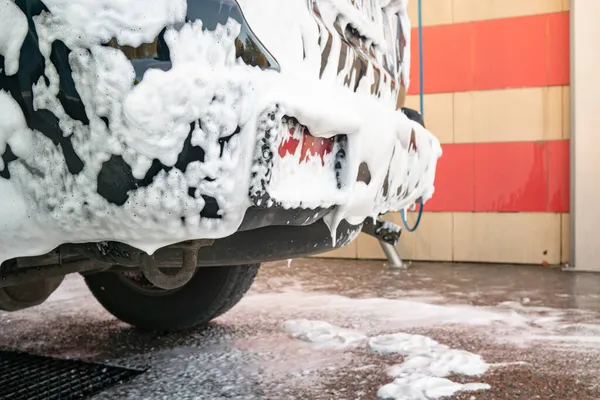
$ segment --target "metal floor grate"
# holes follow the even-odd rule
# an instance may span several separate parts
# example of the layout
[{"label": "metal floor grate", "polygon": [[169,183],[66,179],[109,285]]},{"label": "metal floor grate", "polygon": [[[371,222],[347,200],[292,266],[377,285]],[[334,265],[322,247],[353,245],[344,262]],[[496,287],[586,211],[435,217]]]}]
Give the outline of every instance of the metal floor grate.
[{"label": "metal floor grate", "polygon": [[27,354],[18,352],[0,351],[0,400],[25,400],[84,399],[132,378],[144,372],[142,371],[72,360],[65,360]]}]

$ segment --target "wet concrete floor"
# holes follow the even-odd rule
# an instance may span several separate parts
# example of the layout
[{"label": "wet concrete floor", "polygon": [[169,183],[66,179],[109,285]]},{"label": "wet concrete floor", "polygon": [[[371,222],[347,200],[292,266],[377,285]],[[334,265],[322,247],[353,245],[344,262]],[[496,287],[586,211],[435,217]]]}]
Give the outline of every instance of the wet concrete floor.
[{"label": "wet concrete floor", "polygon": [[285,321],[300,319],[319,320],[372,335],[402,332],[425,335],[445,345],[475,353],[492,365],[482,377],[451,376],[454,382],[481,382],[491,385],[488,390],[456,393],[455,399],[600,399],[600,275],[567,272],[541,267],[413,263],[407,271],[390,268],[380,261],[298,259],[288,267],[286,262],[265,264],[250,293],[231,311],[213,322],[208,328],[167,335],[142,332],[116,320],[97,304],[78,275],[69,276],[58,291],[42,306],[16,313],[0,313],[0,348],[21,350],[37,354],[80,359],[148,369],[145,374],[94,397],[101,399],[375,399],[378,388],[394,380],[388,374],[389,367],[402,361],[401,355],[375,354],[363,348],[346,349],[324,348],[292,337],[281,329]]}]

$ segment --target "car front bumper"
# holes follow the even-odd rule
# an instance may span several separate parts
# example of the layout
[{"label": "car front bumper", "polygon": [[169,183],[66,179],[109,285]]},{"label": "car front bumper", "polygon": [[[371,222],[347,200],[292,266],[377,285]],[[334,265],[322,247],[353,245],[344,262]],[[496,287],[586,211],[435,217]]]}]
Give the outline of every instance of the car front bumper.
[{"label": "car front bumper", "polygon": [[[317,24],[304,26],[302,33],[314,38],[314,46],[305,45],[305,59],[295,66],[277,44],[265,21],[255,23],[261,39],[253,32],[236,2],[187,0],[186,20],[165,22],[157,30],[155,56],[146,59],[132,44],[146,39],[137,37],[136,19],[122,16],[132,24],[128,36],[107,22],[102,33],[113,31],[115,41],[101,42],[100,33],[83,31],[87,23],[66,18],[77,2],[45,1],[50,12],[39,14],[33,6],[20,8],[37,22],[28,29],[37,34],[26,37],[17,74],[0,76],[2,101],[23,114],[21,130],[31,138],[24,151],[16,146],[4,154],[4,175],[0,180],[0,205],[11,209],[10,215],[0,213],[0,260],[43,254],[65,243],[119,242],[150,253],[173,243],[200,238],[221,240],[261,229],[316,225],[299,231],[309,235],[288,238],[261,231],[260,239],[274,246],[289,243],[299,255],[326,250],[354,239],[364,218],[402,209],[432,196],[437,159],[442,155],[438,139],[395,107],[399,89],[389,83],[376,88],[368,79],[385,80],[368,65],[363,84],[338,84],[336,70],[314,64],[324,53],[315,51],[317,35],[325,33]],[[329,245],[319,245],[320,232],[324,226],[334,239]],[[308,129],[299,136],[289,131],[290,118]],[[293,139],[303,141],[293,152],[280,150]],[[102,15],[89,17],[94,24],[102,23]],[[143,1],[134,12],[144,15]],[[313,17],[298,15],[291,22]],[[318,152],[315,142],[329,151]],[[306,9],[305,1],[292,2]],[[72,29],[62,30],[59,21]],[[31,80],[37,70],[40,80]],[[15,1],[18,7],[29,2]]]}]

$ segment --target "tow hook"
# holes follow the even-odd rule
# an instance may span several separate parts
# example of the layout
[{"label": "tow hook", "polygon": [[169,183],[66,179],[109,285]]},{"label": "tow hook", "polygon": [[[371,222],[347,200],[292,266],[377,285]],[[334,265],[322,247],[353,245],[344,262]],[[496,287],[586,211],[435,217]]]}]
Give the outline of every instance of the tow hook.
[{"label": "tow hook", "polygon": [[196,270],[197,266],[198,250],[202,247],[211,245],[214,241],[212,240],[193,240],[170,246],[172,248],[180,249],[182,254],[182,267],[174,275],[162,273],[159,268],[160,266],[153,255],[151,256],[145,253],[141,254],[141,270],[146,279],[158,288],[169,290],[175,289],[181,287],[191,280]]}]

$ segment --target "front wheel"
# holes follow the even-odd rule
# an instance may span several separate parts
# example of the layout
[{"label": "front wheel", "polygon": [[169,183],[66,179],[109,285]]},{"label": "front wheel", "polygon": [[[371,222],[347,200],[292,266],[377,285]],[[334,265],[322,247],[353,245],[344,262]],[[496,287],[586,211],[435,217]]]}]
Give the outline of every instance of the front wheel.
[{"label": "front wheel", "polygon": [[134,271],[130,272],[102,272],[85,276],[86,283],[92,293],[105,309],[120,320],[139,328],[156,331],[176,331],[204,325],[228,311],[239,302],[252,285],[260,264],[233,266],[207,267],[198,268],[190,281],[180,288],[169,290],[157,288],[144,278],[141,272]]}]

